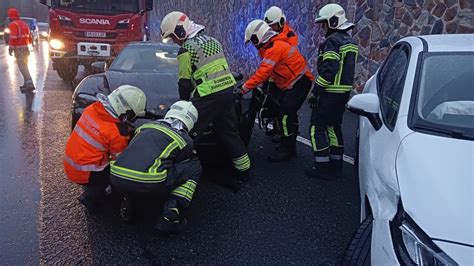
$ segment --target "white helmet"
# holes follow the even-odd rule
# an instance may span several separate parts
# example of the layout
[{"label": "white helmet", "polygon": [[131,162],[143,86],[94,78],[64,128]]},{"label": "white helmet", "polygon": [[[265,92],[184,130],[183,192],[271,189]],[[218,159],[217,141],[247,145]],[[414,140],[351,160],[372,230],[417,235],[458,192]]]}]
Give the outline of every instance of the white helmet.
[{"label": "white helmet", "polygon": [[285,25],[286,19],[286,18],[283,12],[280,8],[276,6],[272,6],[266,11],[264,16],[264,20],[268,25],[272,25],[278,23],[279,27],[283,27]]},{"label": "white helmet", "polygon": [[190,26],[190,21],[187,15],[178,11],[174,11],[167,14],[163,19],[160,26],[162,39],[169,38],[172,34],[179,40],[185,40],[189,34]]},{"label": "white helmet", "polygon": [[245,43],[251,42],[256,46],[260,45],[267,42],[270,38],[276,35],[277,35],[277,33],[271,29],[269,25],[264,21],[259,19],[256,19],[249,23],[246,29],[245,34]]},{"label": "white helmet", "polygon": [[354,24],[347,21],[344,9],[340,5],[336,4],[327,4],[319,10],[319,12],[314,22],[319,23],[327,21],[329,29],[345,30],[350,28],[354,26]]},{"label": "white helmet", "polygon": [[114,111],[119,117],[122,115],[127,114],[127,112],[132,111],[135,117],[144,116],[146,112],[146,97],[143,91],[136,87],[129,85],[122,85],[108,95],[108,99],[110,104]]},{"label": "white helmet", "polygon": [[170,109],[165,115],[165,119],[168,118],[174,118],[179,120],[184,123],[188,131],[189,132],[194,126],[198,119],[198,112],[195,106],[189,101],[185,101],[181,100],[183,101],[178,101],[171,105]]}]

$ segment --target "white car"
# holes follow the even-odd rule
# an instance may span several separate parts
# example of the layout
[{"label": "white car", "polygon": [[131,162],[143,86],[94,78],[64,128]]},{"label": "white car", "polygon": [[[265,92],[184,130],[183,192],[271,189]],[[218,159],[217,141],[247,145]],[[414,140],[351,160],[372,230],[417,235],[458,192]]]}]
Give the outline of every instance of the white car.
[{"label": "white car", "polygon": [[361,224],[347,250],[343,261],[344,265],[474,265],[474,34],[464,35],[441,35],[410,37],[400,40],[392,49],[384,63],[367,83],[362,93],[353,97],[347,104],[349,110],[360,115],[358,142],[358,161],[361,203]]}]

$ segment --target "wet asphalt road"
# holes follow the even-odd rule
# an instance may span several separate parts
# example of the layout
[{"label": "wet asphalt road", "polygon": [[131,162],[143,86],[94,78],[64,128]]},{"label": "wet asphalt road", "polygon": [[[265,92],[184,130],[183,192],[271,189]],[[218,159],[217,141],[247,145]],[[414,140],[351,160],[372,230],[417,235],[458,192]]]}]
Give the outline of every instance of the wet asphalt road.
[{"label": "wet asphalt road", "polygon": [[[179,236],[165,237],[158,235],[151,229],[153,218],[147,217],[132,225],[121,224],[115,210],[110,210],[105,216],[94,217],[87,215],[74,199],[81,193],[80,188],[68,182],[62,170],[61,160],[69,130],[69,117],[71,90],[53,71],[44,49],[32,56],[31,68],[37,84],[37,92],[32,100],[17,89],[22,80],[11,57],[7,56],[6,47],[0,44],[0,177],[0,264],[74,263],[143,264],[243,264],[337,264],[347,243],[358,225],[359,212],[358,184],[351,164],[344,165],[344,177],[332,182],[308,179],[303,174],[304,168],[311,165],[312,159],[310,148],[302,143],[298,144],[299,156],[290,162],[281,164],[268,164],[265,159],[267,154],[273,151],[273,143],[260,131],[255,132],[249,150],[254,168],[251,181],[239,192],[235,194],[204,179],[199,187],[192,205],[187,213],[189,228]],[[346,113],[344,129],[348,156],[354,156],[355,117]],[[301,136],[307,138],[309,110],[306,105],[301,111]]]}]

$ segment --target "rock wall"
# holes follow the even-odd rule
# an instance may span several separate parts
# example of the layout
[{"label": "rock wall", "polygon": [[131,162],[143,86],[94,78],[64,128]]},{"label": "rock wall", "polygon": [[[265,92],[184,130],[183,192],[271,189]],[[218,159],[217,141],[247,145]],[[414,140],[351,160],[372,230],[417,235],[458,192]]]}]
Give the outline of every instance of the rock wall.
[{"label": "rock wall", "polygon": [[[362,85],[376,70],[387,54],[391,46],[402,37],[410,35],[452,33],[474,33],[474,25],[473,0],[342,0],[337,2],[345,8],[349,19],[357,24],[352,33],[359,42],[360,50],[358,61],[356,80],[356,86]],[[277,5],[283,9],[290,23],[299,34],[300,41],[299,48],[314,70],[316,62],[318,45],[323,38],[323,33],[319,26],[313,22],[318,9],[329,2],[337,1],[306,0],[164,0],[156,0],[155,9],[151,17],[151,27],[154,37],[158,38],[160,21],[162,17],[171,11],[178,10],[186,13],[196,22],[205,25],[209,34],[220,40],[225,48],[231,65],[234,70],[250,75],[255,69],[259,61],[255,48],[244,45],[244,33],[246,25],[253,19],[262,18],[266,9],[273,5]]]}]

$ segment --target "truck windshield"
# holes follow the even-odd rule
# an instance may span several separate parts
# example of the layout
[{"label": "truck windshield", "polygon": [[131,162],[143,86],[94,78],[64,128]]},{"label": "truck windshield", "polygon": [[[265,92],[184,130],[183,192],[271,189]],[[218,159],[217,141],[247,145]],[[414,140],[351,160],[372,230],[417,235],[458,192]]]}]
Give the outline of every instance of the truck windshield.
[{"label": "truck windshield", "polygon": [[60,8],[77,11],[102,12],[124,12],[137,13],[139,10],[139,0],[53,0],[52,7]]}]

